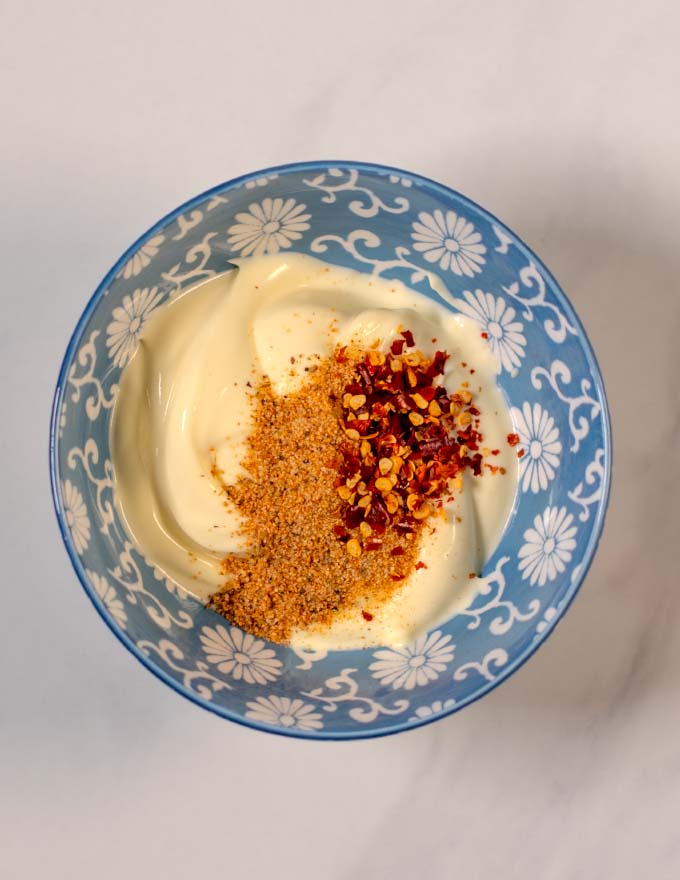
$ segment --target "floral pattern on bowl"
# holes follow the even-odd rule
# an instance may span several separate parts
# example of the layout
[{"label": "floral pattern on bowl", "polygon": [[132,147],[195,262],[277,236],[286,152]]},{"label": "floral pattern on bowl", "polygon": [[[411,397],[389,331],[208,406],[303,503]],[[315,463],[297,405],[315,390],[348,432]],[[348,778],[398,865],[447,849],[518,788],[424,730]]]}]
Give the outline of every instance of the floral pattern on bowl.
[{"label": "floral pattern on bowl", "polygon": [[[60,527],[77,575],[102,617],[126,647],[158,677],[195,702],[227,718],[262,730],[310,738],[349,739],[403,731],[449,715],[485,694],[521,665],[554,628],[576,593],[594,556],[606,511],[611,469],[611,438],[604,389],[593,352],[573,308],[541,261],[504,225],[465,197],[418,175],[369,164],[313,162],[255,172],[200,195],[161,220],[124,255],[99,286],[78,323],[66,353],[56,388],[51,429],[52,488]],[[291,250],[385,277],[397,278],[473,320],[487,339],[523,450],[518,497],[502,540],[485,566],[475,599],[466,610],[409,646],[344,652],[296,651],[246,635],[194,600],[132,546],[113,505],[114,476],[108,449],[108,431],[120,375],[150,314],[186,288],[230,268],[232,257]],[[448,289],[438,294],[430,284],[430,272],[437,273]]]}]

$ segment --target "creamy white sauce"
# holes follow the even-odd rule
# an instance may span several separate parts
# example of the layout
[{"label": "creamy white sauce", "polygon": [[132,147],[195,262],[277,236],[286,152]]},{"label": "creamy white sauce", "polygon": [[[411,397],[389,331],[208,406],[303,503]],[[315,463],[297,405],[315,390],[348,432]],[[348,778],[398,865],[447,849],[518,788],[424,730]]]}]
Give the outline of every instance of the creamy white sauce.
[{"label": "creamy white sauce", "polygon": [[[241,467],[252,414],[247,384],[266,374],[280,395],[299,389],[305,381],[304,365],[331,354],[338,344],[380,341],[386,349],[402,327],[412,330],[419,349],[429,356],[441,348],[450,352],[444,383],[452,393],[466,380],[479,408],[485,447],[502,450],[491,462],[506,469],[506,475],[465,476],[464,487],[423,540],[421,559],[428,567],[414,572],[390,600],[378,606],[368,597],[351,611],[337,615],[332,626],[295,631],[292,644],[315,650],[404,644],[469,604],[480,585],[468,575],[480,571],[497,544],[510,511],[517,483],[517,458],[505,439],[512,428],[507,406],[495,382],[496,364],[476,325],[396,281],[359,273],[298,254],[280,254],[234,261],[239,268],[187,290],[152,316],[144,327],[136,354],[123,372],[112,421],[111,446],[116,482],[116,502],[129,532],[150,561],[202,601],[224,582],[219,568],[225,554],[244,552],[238,512],[226,502],[220,484],[210,475],[213,464],[223,471],[222,479],[229,484],[245,472]],[[446,296],[441,280],[432,275],[431,286]],[[374,614],[370,623],[362,617],[362,609]]]}]

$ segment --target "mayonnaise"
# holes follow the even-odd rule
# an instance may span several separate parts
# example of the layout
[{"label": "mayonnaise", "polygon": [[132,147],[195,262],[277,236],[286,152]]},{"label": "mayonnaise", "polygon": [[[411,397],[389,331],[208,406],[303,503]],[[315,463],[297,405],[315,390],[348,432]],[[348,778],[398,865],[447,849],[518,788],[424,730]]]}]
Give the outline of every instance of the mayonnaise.
[{"label": "mayonnaise", "polygon": [[[378,607],[367,597],[360,607],[338,614],[332,626],[295,631],[291,640],[296,647],[336,649],[382,644],[404,644],[470,603],[477,586],[468,574],[478,572],[497,544],[511,508],[517,482],[517,458],[504,439],[512,429],[507,405],[495,382],[496,365],[475,324],[400,283],[334,266],[300,254],[280,254],[234,261],[238,268],[188,290],[156,312],[143,327],[137,351],[122,375],[111,427],[111,446],[116,482],[116,503],[127,528],[148,559],[202,601],[222,585],[221,563],[225,554],[245,552],[238,513],[225,499],[220,483],[210,474],[215,465],[222,472],[221,479],[230,484],[240,476],[252,414],[248,388],[266,374],[279,395],[297,390],[305,383],[304,369],[291,370],[291,357],[298,365],[331,355],[337,344],[381,342],[387,348],[403,326],[411,330],[421,351],[428,356],[443,348],[450,354],[444,381],[450,392],[468,379],[481,415],[485,446],[502,450],[493,463],[505,468],[506,475],[465,476],[464,489],[423,538],[421,559],[428,566],[413,573],[392,598]],[[367,623],[360,610],[370,610],[374,619]],[[442,290],[441,281],[433,276],[432,287]]]}]

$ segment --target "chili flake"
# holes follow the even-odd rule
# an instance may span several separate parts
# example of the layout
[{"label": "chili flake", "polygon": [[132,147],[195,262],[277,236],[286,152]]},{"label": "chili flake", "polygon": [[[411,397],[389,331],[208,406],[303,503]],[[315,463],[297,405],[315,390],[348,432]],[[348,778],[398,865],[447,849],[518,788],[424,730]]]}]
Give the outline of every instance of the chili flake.
[{"label": "chili flake", "polygon": [[[442,379],[449,356],[446,351],[436,351],[430,359],[417,350],[413,333],[405,328],[391,345],[389,358],[373,348],[367,352],[350,352],[346,346],[336,352],[337,363],[355,360],[353,374],[339,398],[341,405],[340,426],[346,438],[341,445],[335,487],[342,504],[342,527],[353,535],[347,546],[349,554],[359,556],[362,541],[374,540],[391,527],[408,537],[436,512],[439,500],[461,490],[463,473],[467,470],[478,476],[482,473],[483,459],[488,450],[480,451],[482,437],[478,430],[480,412],[465,381],[456,393],[449,394]],[[390,553],[395,556],[405,551],[396,546]],[[341,541],[346,534],[335,531]]]}]

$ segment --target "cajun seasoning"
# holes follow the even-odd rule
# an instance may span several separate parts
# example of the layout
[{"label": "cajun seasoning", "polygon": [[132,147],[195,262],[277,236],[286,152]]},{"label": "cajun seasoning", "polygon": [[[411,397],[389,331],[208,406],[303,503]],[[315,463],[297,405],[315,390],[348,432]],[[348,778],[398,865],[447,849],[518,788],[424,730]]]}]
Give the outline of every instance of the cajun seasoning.
[{"label": "cajun seasoning", "polygon": [[396,531],[373,539],[356,531],[359,554],[355,555],[342,519],[343,502],[334,485],[340,446],[346,438],[339,424],[340,402],[345,386],[352,381],[354,365],[331,358],[321,362],[299,392],[278,397],[265,379],[254,387],[253,425],[243,466],[247,474],[232,486],[223,485],[224,494],[235,504],[243,519],[242,532],[247,544],[247,556],[228,555],[223,562],[225,586],[210,598],[208,606],[242,629],[272,641],[286,643],[295,627],[330,624],[335,613],[360,605],[366,597],[378,603],[393,593],[417,562],[420,525],[411,530],[411,541]]}]

